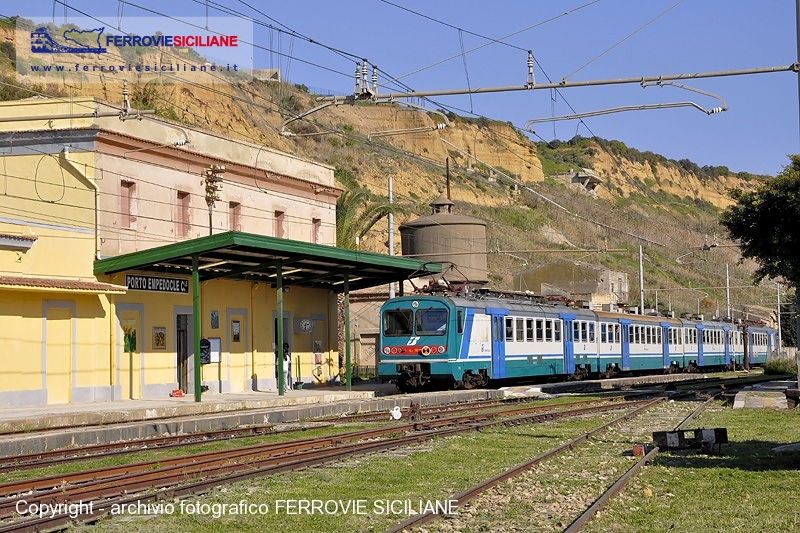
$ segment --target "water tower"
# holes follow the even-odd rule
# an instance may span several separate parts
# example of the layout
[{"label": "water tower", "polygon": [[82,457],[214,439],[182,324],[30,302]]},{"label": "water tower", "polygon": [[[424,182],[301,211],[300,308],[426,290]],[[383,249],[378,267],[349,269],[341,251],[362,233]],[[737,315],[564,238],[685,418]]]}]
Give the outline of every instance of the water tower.
[{"label": "water tower", "polygon": [[[486,223],[482,220],[452,213],[453,202],[442,194],[431,203],[432,213],[401,225],[399,229],[401,235],[402,251],[403,256],[415,258],[423,261],[444,263],[443,271],[449,281],[455,284],[461,281],[459,272],[474,284],[484,284],[488,282],[487,269],[487,260]],[[451,263],[456,264],[458,271],[449,272],[447,266]]]}]

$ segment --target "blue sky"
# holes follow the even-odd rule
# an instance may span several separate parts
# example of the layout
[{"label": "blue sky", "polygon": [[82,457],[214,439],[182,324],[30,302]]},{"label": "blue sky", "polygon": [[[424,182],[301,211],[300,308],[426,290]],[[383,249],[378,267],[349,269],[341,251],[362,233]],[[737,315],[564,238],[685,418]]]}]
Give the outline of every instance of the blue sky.
[{"label": "blue sky", "polygon": [[[13,12],[7,2],[0,10],[0,15],[36,16],[59,23],[79,16],[75,8],[114,25],[131,17],[159,17],[159,13],[179,18],[230,17],[234,11],[253,18],[254,66],[280,68],[284,79],[320,92],[344,95],[353,91],[356,58],[366,58],[380,69],[381,92],[398,92],[404,85],[420,92],[524,85],[527,79],[527,50],[534,51],[536,83],[558,82],[565,77],[572,82],[788,66],[797,60],[795,2],[771,0],[724,1],[720,0],[564,0],[556,1],[400,0],[269,2],[250,0],[134,0],[121,2],[89,0],[27,0],[23,12]],[[735,171],[775,175],[788,163],[788,154],[800,153],[797,73],[775,73],[686,80],[682,84],[721,97],[728,107],[726,112],[709,116],[691,107],[617,113],[575,120],[537,123],[533,140],[569,139],[577,134],[618,140],[641,151],[652,151],[673,159],[689,159],[700,165],[724,165]],[[707,110],[722,104],[716,98],[671,86],[643,88],[637,84],[511,92],[435,97],[425,106],[510,122],[521,128],[529,120],[629,106],[692,102]]]}]

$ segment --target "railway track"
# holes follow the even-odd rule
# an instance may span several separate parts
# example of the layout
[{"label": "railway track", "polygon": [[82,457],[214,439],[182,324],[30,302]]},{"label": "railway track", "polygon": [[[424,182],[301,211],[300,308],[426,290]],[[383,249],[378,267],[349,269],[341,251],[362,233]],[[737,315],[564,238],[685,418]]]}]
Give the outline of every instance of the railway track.
[{"label": "railway track", "polygon": [[[5,484],[0,486],[0,493],[7,496],[0,501],[0,531],[39,531],[66,527],[72,520],[93,521],[107,514],[114,505],[120,506],[132,502],[154,502],[161,499],[178,497],[204,491],[214,486],[290,470],[301,469],[361,454],[396,448],[466,431],[473,431],[499,424],[514,425],[548,421],[558,418],[634,408],[652,404],[661,400],[614,402],[557,411],[541,412],[541,406],[518,407],[492,413],[459,415],[421,422],[408,422],[388,427],[357,431],[335,436],[248,447],[157,461]],[[72,512],[67,508],[69,503],[93,501],[93,508],[84,513]],[[22,516],[32,509],[53,511],[42,517]]]},{"label": "railway track", "polygon": [[[126,455],[148,450],[164,450],[198,445],[218,441],[277,434],[284,431],[274,424],[269,424],[183,435],[176,435],[154,438],[142,439],[56,450],[7,457],[0,459],[0,473],[19,471],[99,458]],[[516,404],[531,404],[530,398],[505,400],[489,400],[463,403],[447,406],[415,407],[412,403],[412,408],[401,410],[401,419],[412,422],[436,419],[461,413],[488,413]],[[391,417],[384,411],[322,418],[302,424],[302,429],[328,427],[335,424],[365,422],[388,421]],[[608,402],[621,401],[622,397],[610,397],[604,400],[579,400],[562,404],[524,405],[525,412],[548,411],[561,408],[595,404],[604,401]]]},{"label": "railway track", "polygon": [[[459,515],[450,519],[445,526],[433,521],[442,515],[431,512],[418,514],[388,529],[384,533],[397,533],[401,531],[423,531],[419,528],[425,524],[425,532],[473,530],[477,531],[497,529],[578,532],[608,500],[623,489],[628,480],[659,451],[656,447],[638,460],[631,455],[634,443],[650,442],[651,432],[668,428],[683,429],[701,413],[714,398],[705,401],[669,402],[657,406],[649,404],[538,455],[531,460],[511,468],[452,497],[459,510]],[[509,512],[509,506],[523,506],[525,512]]]}]

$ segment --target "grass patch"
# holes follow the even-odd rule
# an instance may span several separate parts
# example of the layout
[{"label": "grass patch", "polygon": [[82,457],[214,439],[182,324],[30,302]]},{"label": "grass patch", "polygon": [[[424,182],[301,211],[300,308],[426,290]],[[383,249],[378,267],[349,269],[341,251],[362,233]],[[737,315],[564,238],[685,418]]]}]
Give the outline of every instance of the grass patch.
[{"label": "grass patch", "polygon": [[705,413],[694,427],[727,427],[730,444],[722,446],[722,455],[704,456],[692,451],[674,451],[661,453],[652,465],[646,468],[610,506],[582,531],[600,533],[687,531],[793,532],[800,530],[800,496],[793,490],[800,465],[800,453],[776,454],[770,450],[777,445],[800,441],[800,428],[795,411],[764,409],[724,409],[718,406]]},{"label": "grass patch", "polygon": [[[206,532],[238,531],[303,532],[354,532],[381,531],[409,517],[402,505],[394,509],[396,513],[379,512],[386,508],[384,500],[410,500],[411,508],[418,508],[420,500],[445,500],[478,482],[532,457],[538,453],[601,424],[604,417],[588,417],[559,423],[534,425],[469,433],[424,443],[410,448],[353,458],[323,467],[265,477],[216,489],[206,494],[188,498],[187,502],[215,504],[221,507],[234,505],[243,500],[250,504],[269,506],[269,513],[214,517],[206,514],[179,512],[179,501],[174,502],[176,513],[151,517],[129,516],[100,522],[92,531],[147,531],[151,533],[181,531]],[[289,514],[283,509],[276,512],[275,507],[279,500],[365,501],[365,514]]]}]

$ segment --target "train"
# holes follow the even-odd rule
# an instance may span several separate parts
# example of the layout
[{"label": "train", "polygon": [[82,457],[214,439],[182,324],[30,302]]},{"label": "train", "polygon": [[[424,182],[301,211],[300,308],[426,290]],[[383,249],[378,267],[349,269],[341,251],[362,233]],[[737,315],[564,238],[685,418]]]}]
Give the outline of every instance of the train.
[{"label": "train", "polygon": [[382,381],[393,382],[404,392],[446,388],[467,389],[549,378],[582,379],[593,377],[611,377],[620,373],[683,372],[730,368],[744,363],[745,346],[750,364],[763,364],[776,346],[776,331],[762,323],[737,323],[697,318],[682,318],[599,311],[550,302],[524,293],[480,291],[435,294],[424,293],[395,297],[381,306],[377,371]]}]

